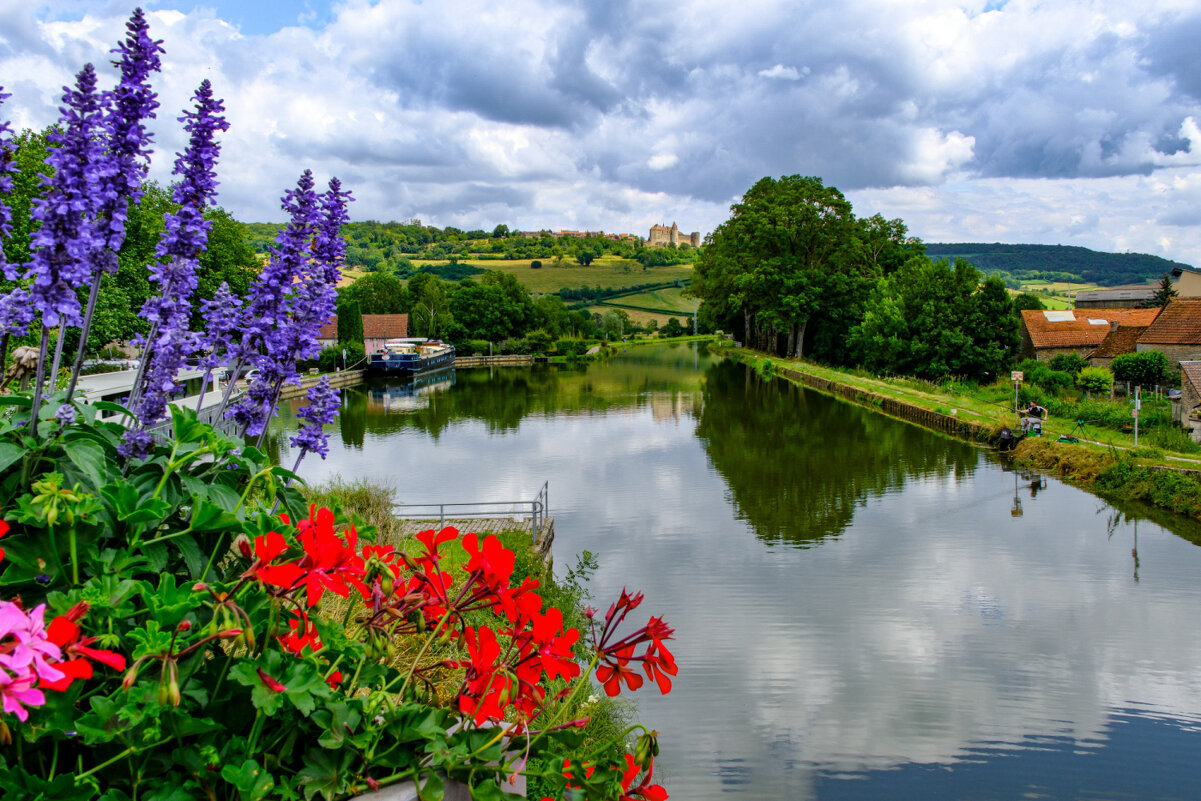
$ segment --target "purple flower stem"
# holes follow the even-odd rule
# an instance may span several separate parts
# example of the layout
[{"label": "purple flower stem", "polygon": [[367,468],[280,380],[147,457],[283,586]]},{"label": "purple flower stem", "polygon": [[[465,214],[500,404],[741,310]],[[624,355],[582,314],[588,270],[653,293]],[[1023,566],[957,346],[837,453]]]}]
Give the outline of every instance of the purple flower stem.
[{"label": "purple flower stem", "polygon": [[101,270],[94,274],[94,280],[91,287],[80,334],[80,341],[72,368],[71,374],[64,403],[69,404],[72,399],[84,358],[86,344],[98,297],[98,293],[102,275]]},{"label": "purple flower stem", "polygon": [[48,380],[48,388],[52,393],[55,388],[58,374],[60,368],[64,342],[65,325],[60,323],[56,336],[56,341],[52,366]]},{"label": "purple flower stem", "polygon": [[239,358],[235,363],[233,370],[231,372],[215,419],[221,419],[228,405],[237,376],[245,362],[245,358]]},{"label": "purple flower stem", "polygon": [[48,347],[49,335],[49,330],[43,323],[40,345],[39,357],[33,398],[30,410],[29,432],[36,439],[38,414],[42,398],[42,386],[45,375],[45,364]]}]

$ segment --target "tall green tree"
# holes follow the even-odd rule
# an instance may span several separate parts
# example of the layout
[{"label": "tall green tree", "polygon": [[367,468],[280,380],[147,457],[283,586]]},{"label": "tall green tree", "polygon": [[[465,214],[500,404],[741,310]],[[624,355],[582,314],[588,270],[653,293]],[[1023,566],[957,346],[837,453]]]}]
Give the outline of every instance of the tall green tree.
[{"label": "tall green tree", "polygon": [[357,303],[363,314],[394,314],[406,312],[410,303],[403,284],[393,273],[375,272],[363,276],[339,291],[340,301]]},{"label": "tall green tree", "polygon": [[810,321],[831,297],[839,297],[864,278],[864,265],[855,259],[856,223],[850,204],[837,189],[825,186],[820,178],[796,176],[760,179],[731,210],[731,217],[710,235],[699,261],[691,290],[714,308],[706,316],[706,323],[730,325],[738,314],[745,342],[766,350],[775,350],[778,338],[785,340],[784,353],[793,357],[802,355]]},{"label": "tall green tree", "polygon": [[364,329],[362,311],[357,301],[352,299],[340,303],[337,309],[337,340],[339,345],[364,347]]},{"label": "tall green tree", "polygon": [[877,371],[931,378],[953,375],[981,379],[996,375],[1010,363],[1018,345],[1017,321],[1005,287],[999,279],[991,279],[980,285],[980,273],[968,263],[957,259],[954,265],[920,256],[912,258],[893,274],[879,280],[866,308],[863,320],[852,332],[850,339],[861,364]]},{"label": "tall green tree", "polygon": [[1162,277],[1158,286],[1152,297],[1146,302],[1145,307],[1150,308],[1162,307],[1166,306],[1171,299],[1179,296],[1179,294],[1172,282],[1169,274],[1165,273]]}]

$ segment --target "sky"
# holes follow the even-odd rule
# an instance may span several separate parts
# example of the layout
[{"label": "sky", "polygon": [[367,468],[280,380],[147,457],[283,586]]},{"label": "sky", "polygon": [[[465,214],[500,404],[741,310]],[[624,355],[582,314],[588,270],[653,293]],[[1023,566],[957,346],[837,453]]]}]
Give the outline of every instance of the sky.
[{"label": "sky", "polygon": [[[708,235],[742,193],[763,176],[815,175],[844,192],[859,216],[900,217],[913,235],[930,242],[975,241],[1082,245],[1100,250],[1144,252],[1201,265],[1201,0],[738,0],[375,0],[200,0],[155,0],[144,4],[153,34],[165,47],[153,177],[169,182],[172,161],[186,141],[176,119],[206,77],[226,104],[231,130],[222,138],[220,204],[244,221],[280,221],[279,197],[308,168],[323,182],[335,174],[353,193],[352,220],[408,220],[463,228],[580,229],[641,234],[659,222]],[[64,87],[87,61],[96,64],[104,87],[117,82],[109,58],[133,6],[107,0],[0,0],[0,86],[13,95],[0,110],[18,129],[54,123]]]}]

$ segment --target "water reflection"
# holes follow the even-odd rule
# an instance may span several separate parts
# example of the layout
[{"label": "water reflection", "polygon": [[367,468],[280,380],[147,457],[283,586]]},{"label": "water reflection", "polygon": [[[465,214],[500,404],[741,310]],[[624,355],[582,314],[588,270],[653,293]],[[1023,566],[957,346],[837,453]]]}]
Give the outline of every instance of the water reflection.
[{"label": "water reflection", "polygon": [[726,481],[739,517],[749,521],[759,538],[802,546],[842,532],[868,497],[903,488],[906,478],[950,474],[961,478],[974,471],[979,453],[966,444],[948,441],[944,447],[929,448],[929,433],[848,404],[837,403],[784,381],[762,379],[738,363],[722,361],[706,371],[697,436],[703,440],[707,454]]},{"label": "water reflection", "polygon": [[680,676],[670,697],[638,693],[639,717],[663,736],[662,774],[673,797],[692,799],[1026,798],[1186,798],[1201,781],[1201,697],[1200,548],[1158,524],[1166,522],[1192,539],[1194,527],[1105,502],[1053,479],[1024,473],[956,442],[778,382],[765,382],[737,365],[708,362],[704,352],[633,350],[616,360],[572,370],[459,371],[454,386],[431,398],[429,406],[399,415],[373,408],[366,388],[346,391],[347,410],[326,461],[307,461],[300,470],[310,481],[339,474],[401,483],[406,502],[463,501],[525,496],[550,478],[556,562],[569,567],[585,548],[599,555],[593,597],[605,604],[625,586],[646,590],[648,607],[675,625]]}]

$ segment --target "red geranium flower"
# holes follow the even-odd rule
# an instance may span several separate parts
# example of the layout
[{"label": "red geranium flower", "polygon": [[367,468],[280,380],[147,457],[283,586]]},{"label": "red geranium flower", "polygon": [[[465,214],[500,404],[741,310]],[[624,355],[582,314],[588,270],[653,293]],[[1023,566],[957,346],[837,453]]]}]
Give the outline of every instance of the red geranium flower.
[{"label": "red geranium flower", "polygon": [[604,686],[606,693],[610,696],[616,696],[620,691],[623,680],[631,691],[635,691],[643,684],[643,678],[628,664],[634,656],[634,645],[629,645],[612,654],[606,654],[603,662],[597,669],[596,674],[597,678]]},{"label": "red geranium flower", "polygon": [[125,656],[114,652],[90,647],[97,637],[81,637],[82,632],[77,623],[88,611],[89,604],[82,602],[72,607],[65,615],[57,617],[47,626],[46,633],[47,639],[59,647],[64,659],[53,666],[64,673],[64,677],[55,681],[39,681],[38,688],[65,691],[74,680],[92,678],[93,668],[89,660],[105,665],[117,671],[124,671],[126,664]]}]

